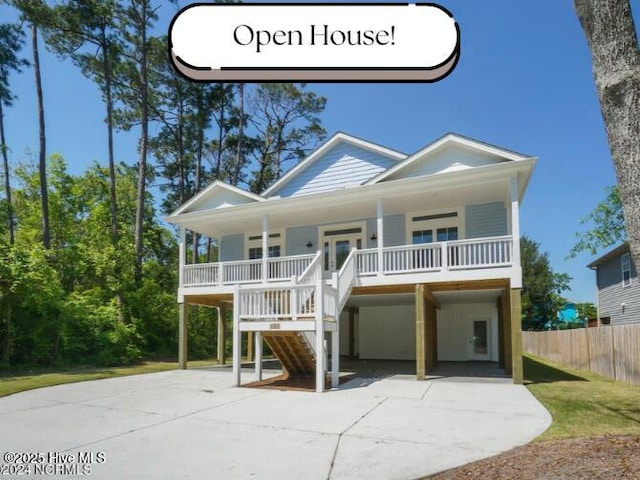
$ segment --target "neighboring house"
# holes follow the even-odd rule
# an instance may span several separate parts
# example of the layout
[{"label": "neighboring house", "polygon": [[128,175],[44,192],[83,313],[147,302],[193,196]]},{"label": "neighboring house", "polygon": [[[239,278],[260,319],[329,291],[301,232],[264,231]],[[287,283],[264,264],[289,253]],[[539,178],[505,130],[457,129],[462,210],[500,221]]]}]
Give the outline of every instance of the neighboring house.
[{"label": "neighboring house", "polygon": [[601,325],[612,324],[610,325],[640,322],[640,283],[637,270],[631,257],[628,243],[624,243],[587,265],[596,272],[598,318]]},{"label": "neighboring house", "polygon": [[[180,366],[186,368],[186,305],[195,304],[234,310],[233,354],[234,382],[239,385],[241,334],[255,332],[256,378],[261,378],[262,344],[265,340],[290,374],[315,372],[317,391],[323,391],[325,373],[330,370],[333,387],[337,385],[340,355],[357,356],[361,359],[415,360],[418,380],[439,361],[497,361],[517,383],[522,382],[520,294],[521,282],[519,208],[537,159],[455,134],[447,134],[410,155],[338,132],[259,196],[216,181],[169,216],[167,221],[180,227]],[[185,229],[216,239],[219,249],[219,263],[185,265]]]}]

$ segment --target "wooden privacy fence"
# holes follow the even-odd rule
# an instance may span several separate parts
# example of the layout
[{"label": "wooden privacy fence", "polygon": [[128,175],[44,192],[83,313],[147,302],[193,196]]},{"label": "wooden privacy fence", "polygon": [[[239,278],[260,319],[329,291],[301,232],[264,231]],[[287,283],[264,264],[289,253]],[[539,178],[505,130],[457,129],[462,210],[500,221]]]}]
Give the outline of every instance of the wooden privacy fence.
[{"label": "wooden privacy fence", "polygon": [[587,328],[538,332],[523,332],[523,351],[578,370],[591,371],[598,374],[619,380],[640,385],[640,324],[605,326],[597,328]]}]

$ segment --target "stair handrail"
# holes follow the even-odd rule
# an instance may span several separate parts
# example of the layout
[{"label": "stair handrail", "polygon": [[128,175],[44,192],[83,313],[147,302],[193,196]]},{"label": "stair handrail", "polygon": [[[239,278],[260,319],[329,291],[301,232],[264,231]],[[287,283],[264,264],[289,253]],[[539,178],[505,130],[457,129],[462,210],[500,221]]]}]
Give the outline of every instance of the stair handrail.
[{"label": "stair handrail", "polygon": [[316,255],[308,266],[300,275],[297,279],[297,284],[311,284],[320,279],[322,274],[321,269],[321,251],[317,251]]},{"label": "stair handrail", "polygon": [[350,294],[356,278],[356,263],[357,249],[353,248],[345,260],[342,266],[337,274],[334,274],[334,287],[337,292],[337,308],[335,314],[337,319]]}]

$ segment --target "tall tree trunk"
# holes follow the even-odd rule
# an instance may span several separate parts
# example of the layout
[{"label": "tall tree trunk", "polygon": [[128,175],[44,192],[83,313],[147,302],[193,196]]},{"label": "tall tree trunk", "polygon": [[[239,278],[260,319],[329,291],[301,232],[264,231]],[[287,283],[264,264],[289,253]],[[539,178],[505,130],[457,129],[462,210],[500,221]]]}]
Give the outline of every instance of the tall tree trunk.
[{"label": "tall tree trunk", "polygon": [[119,242],[117,197],[116,188],[116,174],[114,154],[113,135],[114,122],[113,117],[112,80],[111,64],[109,57],[109,44],[106,38],[106,27],[102,27],[101,33],[103,74],[104,72],[104,87],[107,121],[108,161],[109,169],[110,212],[111,220],[111,242],[114,249],[115,256],[114,261],[114,275],[116,279],[116,287],[115,296],[119,322],[124,322],[123,305],[123,298],[121,288],[121,272],[120,259],[118,249]]},{"label": "tall tree trunk", "polygon": [[31,28],[35,79],[37,94],[39,125],[39,170],[42,211],[43,239],[43,244],[46,249],[50,249],[51,243],[49,217],[49,209],[46,164],[46,145],[45,126],[43,96],[42,90],[40,66],[38,46],[38,35],[36,26],[32,23]]},{"label": "tall tree trunk", "polygon": [[594,78],[618,181],[631,253],[636,266],[640,267],[640,118],[637,114],[640,110],[640,54],[629,0],[574,0],[575,9],[587,39],[592,57]]},{"label": "tall tree trunk", "polygon": [[143,237],[144,218],[146,187],[147,165],[148,135],[149,110],[148,99],[147,50],[147,13],[146,2],[143,2],[140,12],[140,21],[139,30],[141,46],[140,72],[141,92],[141,127],[139,167],[139,175],[137,189],[137,198],[135,232],[134,236],[135,250],[135,254],[134,277],[136,285],[140,286],[142,281]]},{"label": "tall tree trunk", "polygon": [[105,79],[105,85],[104,90],[106,107],[107,121],[108,158],[109,170],[110,198],[111,232],[112,246],[117,247],[119,236],[117,218],[117,207],[116,178],[113,139],[113,111],[112,88],[112,75],[105,29],[102,29],[102,55],[103,71]]},{"label": "tall tree trunk", "polygon": [[8,148],[6,143],[4,125],[3,103],[0,99],[0,148],[2,152],[4,172],[4,180],[7,208],[7,220],[10,245],[13,245],[15,240],[13,214],[13,207],[11,193],[10,170],[8,158]]},{"label": "tall tree trunk", "polygon": [[4,282],[3,285],[3,298],[5,302],[6,307],[5,318],[5,326],[6,330],[5,334],[1,360],[4,365],[9,365],[10,361],[12,347],[11,326],[11,314],[12,312],[11,307],[12,303],[10,298],[11,294],[8,282]]},{"label": "tall tree trunk", "polygon": [[[194,196],[199,193],[201,185],[201,169],[204,144],[204,135],[206,127],[206,121],[207,115],[206,108],[204,104],[205,98],[204,92],[205,86],[200,86],[198,94],[198,127],[196,151],[196,159],[194,183]],[[199,234],[196,231],[192,232],[193,240],[193,244],[192,248],[193,254],[193,264],[197,263],[198,257]]]},{"label": "tall tree trunk", "polygon": [[244,119],[244,84],[241,82],[238,86],[239,92],[239,113],[238,136],[235,170],[234,171],[232,181],[232,185],[237,186],[243,165],[243,151]]}]

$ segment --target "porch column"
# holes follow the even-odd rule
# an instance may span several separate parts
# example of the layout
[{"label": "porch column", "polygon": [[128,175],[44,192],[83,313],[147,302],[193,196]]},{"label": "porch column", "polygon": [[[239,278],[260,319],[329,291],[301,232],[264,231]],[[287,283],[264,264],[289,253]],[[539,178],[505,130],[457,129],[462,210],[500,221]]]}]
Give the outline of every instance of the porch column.
[{"label": "porch column", "polygon": [[434,368],[437,362],[437,307],[431,303],[426,304],[426,323],[425,327],[426,339],[426,346],[428,350],[426,353],[426,372],[428,372],[433,368]]},{"label": "porch column", "polygon": [[511,344],[512,370],[513,382],[516,384],[523,384],[523,377],[522,346],[521,321],[521,289],[517,288],[512,288],[510,291],[511,315]]},{"label": "porch column", "polygon": [[262,347],[263,345],[261,332],[255,332],[255,381],[262,381],[262,362],[263,356],[262,351],[263,353]]},{"label": "porch column", "polygon": [[501,298],[503,318],[503,332],[504,354],[504,370],[507,375],[512,375],[513,372],[512,367],[512,339],[511,335],[512,323],[511,318],[512,320],[511,300],[510,289],[506,288],[502,293]]},{"label": "porch column", "polygon": [[186,232],[185,228],[181,226],[179,229],[179,287],[182,287],[184,284],[184,268],[186,260]]},{"label": "porch column", "polygon": [[355,357],[355,308],[348,308],[349,320],[349,357],[351,358]]},{"label": "porch column", "polygon": [[332,388],[337,388],[339,385],[339,367],[340,361],[339,352],[340,348],[339,341],[340,343],[339,334],[339,323],[336,329],[332,332],[331,343],[332,348],[331,357],[331,369],[332,373],[331,378],[331,384]]},{"label": "porch column", "polygon": [[233,298],[233,337],[232,341],[233,349],[233,362],[232,366],[233,378],[233,384],[236,386],[240,386],[241,382],[241,334],[239,326],[239,315],[240,313],[239,308],[240,304],[239,297],[239,288],[237,285],[234,289]]},{"label": "porch column", "polygon": [[268,252],[269,230],[269,216],[266,214],[263,215],[262,242],[262,277],[263,283],[266,283],[268,275],[267,268],[268,270]]},{"label": "porch column", "polygon": [[425,380],[426,366],[425,358],[426,346],[425,323],[425,308],[424,285],[420,284],[417,284],[415,294],[416,331],[415,329],[416,343],[416,374],[417,380]]},{"label": "porch column", "polygon": [[378,276],[382,276],[384,272],[384,266],[383,251],[384,243],[383,212],[383,207],[382,198],[377,198],[377,245],[378,267]]},{"label": "porch column", "polygon": [[503,305],[503,295],[498,298],[496,302],[497,313],[498,323],[498,351],[499,367],[505,369],[505,343],[504,322],[505,324]]},{"label": "porch column", "polygon": [[315,306],[316,310],[315,321],[315,346],[316,368],[316,392],[321,393],[324,389],[324,384],[325,380],[324,375],[324,308],[323,293],[324,281],[321,279],[316,281],[316,295]]},{"label": "porch column", "polygon": [[226,312],[227,310],[225,305],[221,303],[221,306],[217,308],[218,314],[217,339],[217,360],[219,365],[223,365],[226,363],[225,352],[225,346]]},{"label": "porch column", "polygon": [[253,361],[254,357],[254,343],[253,332],[247,332],[247,345],[246,360],[249,362]]},{"label": "porch column", "polygon": [[188,356],[187,352],[188,344],[188,305],[185,303],[179,303],[179,348],[178,357],[179,369],[187,369],[187,364]]},{"label": "porch column", "polygon": [[513,241],[512,260],[515,272],[511,280],[511,284],[512,288],[522,288],[522,273],[521,264],[520,241],[519,208],[519,197],[518,176],[511,177],[511,183],[510,187],[511,191],[511,206],[510,210],[511,216],[511,233]]}]

